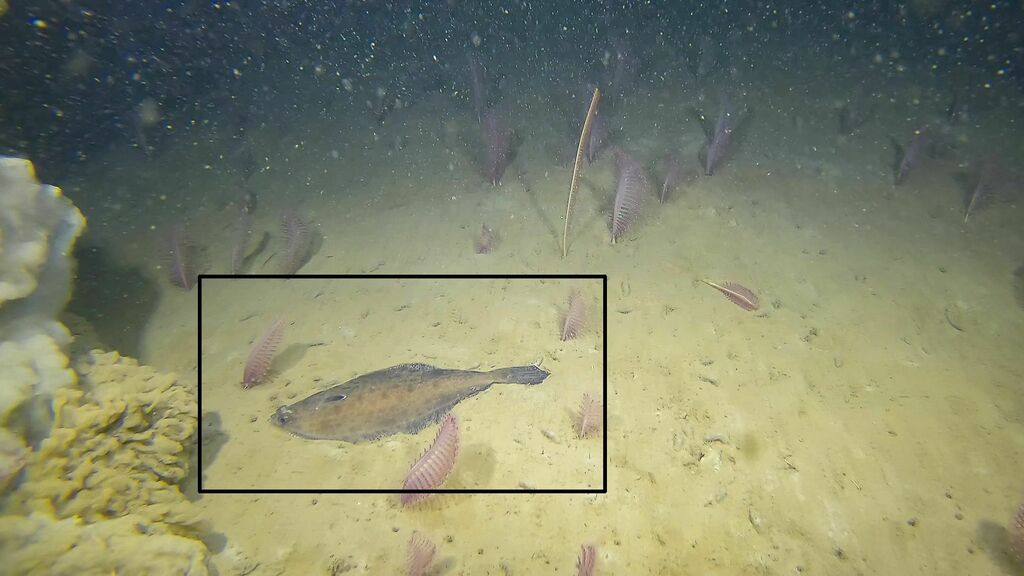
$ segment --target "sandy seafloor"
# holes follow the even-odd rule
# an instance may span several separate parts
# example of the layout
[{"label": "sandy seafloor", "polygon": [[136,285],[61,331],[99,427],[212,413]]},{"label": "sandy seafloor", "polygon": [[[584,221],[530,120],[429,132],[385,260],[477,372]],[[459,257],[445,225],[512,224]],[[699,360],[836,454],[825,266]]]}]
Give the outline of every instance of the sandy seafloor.
[{"label": "sandy seafloor", "polygon": [[[876,119],[851,138],[836,135],[835,106],[849,90],[824,76],[766,83],[736,99],[756,109],[750,128],[721,172],[681,190],[663,207],[655,201],[625,241],[610,245],[606,217],[614,189],[613,160],[607,150],[585,171],[567,259],[560,259],[559,240],[570,171],[555,159],[569,120],[544,94],[520,84],[514,113],[522,144],[499,189],[484,182],[470,154],[475,124],[466,102],[434,94],[393,113],[381,128],[348,104],[269,122],[253,136],[271,166],[252,180],[260,199],[255,228],[272,234],[268,257],[279,241],[277,214],[290,206],[311,217],[324,242],[301,272],[333,274],[594,273],[608,274],[608,494],[442,496],[418,509],[402,509],[394,495],[205,495],[198,500],[209,518],[215,565],[220,574],[376,574],[401,572],[410,535],[416,529],[439,546],[434,574],[572,574],[580,544],[597,544],[601,574],[1000,574],[1021,571],[1008,557],[1006,524],[1024,492],[1023,310],[1014,273],[1024,262],[1019,189],[964,222],[960,162],[986,149],[1021,158],[1020,111],[992,96],[957,133],[959,153],[929,161],[900,188],[892,187],[890,135],[903,140],[947,103],[908,81],[888,87]],[[293,307],[283,298],[231,299],[205,310],[204,404],[222,406],[218,419],[204,413],[204,431],[230,434],[205,469],[206,479],[229,478],[242,467],[263,480],[331,482],[348,453],[341,445],[299,441],[270,428],[271,396],[316,390],[312,377],[339,381],[393,363],[423,361],[451,367],[490,367],[542,359],[553,374],[536,398],[514,388],[494,389],[458,406],[470,458],[458,465],[451,484],[466,487],[506,472],[513,482],[575,482],[591,473],[596,445],[572,440],[569,415],[581,393],[600,385],[599,332],[567,344],[559,342],[557,319],[566,295],[562,285],[539,286],[518,321],[494,289],[446,287],[443,306],[423,302],[401,314],[360,315],[372,302],[318,301],[311,285]],[[212,272],[226,272],[237,213],[238,184],[216,158],[229,144],[198,141],[171,146],[149,162],[133,151],[116,150],[70,194],[89,216],[91,240],[155,280],[160,300],[142,333],[141,361],[197,379],[197,295],[168,285],[150,250],[160,228],[186,218],[196,240],[208,247]],[[703,135],[686,111],[700,91],[668,91],[645,82],[620,107],[618,143],[650,166],[675,143],[695,157]],[[290,321],[286,343],[335,342],[294,354],[267,385],[244,392],[236,386],[249,344],[262,328],[265,309],[286,310]],[[361,464],[399,477],[434,433],[380,442],[383,461],[360,451]],[[761,310],[747,313],[696,280],[706,278],[746,284],[761,296]],[[472,240],[483,222],[497,229],[502,241],[491,255],[475,255]],[[539,408],[562,443],[554,444],[519,416]],[[539,451],[549,454],[551,467],[526,474]],[[278,272],[261,257],[250,272]],[[427,334],[411,329],[436,320],[442,323]]]}]

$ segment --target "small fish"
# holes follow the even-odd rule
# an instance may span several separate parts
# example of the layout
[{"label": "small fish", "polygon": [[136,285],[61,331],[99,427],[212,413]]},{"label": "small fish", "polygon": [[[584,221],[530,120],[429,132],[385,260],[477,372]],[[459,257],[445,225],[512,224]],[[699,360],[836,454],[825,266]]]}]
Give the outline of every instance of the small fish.
[{"label": "small fish", "polygon": [[461,401],[487,390],[495,383],[540,384],[550,374],[536,365],[502,368],[486,372],[439,368],[423,364],[403,364],[356,377],[349,381],[314,394],[294,404],[280,407],[271,417],[272,423],[300,437],[311,439],[330,439],[356,443],[401,433],[414,434],[435,422]]}]

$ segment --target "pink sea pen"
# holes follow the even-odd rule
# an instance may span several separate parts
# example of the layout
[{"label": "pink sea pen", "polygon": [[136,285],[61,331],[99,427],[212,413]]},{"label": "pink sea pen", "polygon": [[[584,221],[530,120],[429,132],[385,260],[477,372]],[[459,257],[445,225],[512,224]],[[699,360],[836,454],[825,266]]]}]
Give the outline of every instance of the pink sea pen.
[{"label": "pink sea pen", "polygon": [[[460,437],[457,418],[453,413],[449,413],[442,419],[440,427],[433,443],[423,454],[412,467],[403,486],[403,490],[427,490],[436,489],[443,485],[450,475],[454,467],[459,452]],[[420,493],[402,493],[401,502],[404,507],[421,502],[432,495],[428,492]]]},{"label": "pink sea pen", "polygon": [[589,394],[584,394],[582,398],[575,428],[578,438],[586,438],[594,436],[600,433],[603,427],[603,402],[590,396]]},{"label": "pink sea pen", "polygon": [[594,576],[597,558],[596,553],[596,547],[593,545],[585,545],[581,547],[581,551],[577,563],[577,576]]},{"label": "pink sea pen", "polygon": [[288,210],[281,215],[281,225],[282,233],[285,239],[285,252],[282,262],[282,273],[289,275],[296,274],[310,259],[312,236],[308,223],[294,211]]},{"label": "pink sea pen", "polygon": [[700,280],[719,291],[731,301],[745,310],[752,311],[759,309],[759,298],[749,289],[737,283],[729,282],[718,284],[705,279]]},{"label": "pink sea pen", "polygon": [[586,309],[582,296],[578,289],[573,289],[570,294],[568,302],[568,307],[563,322],[563,326],[561,334],[561,341],[573,339],[579,336],[585,323]]},{"label": "pink sea pen", "polygon": [[163,256],[169,281],[174,285],[187,291],[191,290],[197,282],[198,271],[197,258],[197,248],[182,225],[172,229],[167,237]]},{"label": "pink sea pen", "polygon": [[648,183],[642,167],[632,156],[621,150],[615,152],[618,177],[617,189],[614,202],[611,226],[611,236],[613,244],[622,238],[625,233],[638,217],[647,194]]},{"label": "pink sea pen", "polygon": [[284,325],[284,319],[278,319],[268,328],[252,348],[245,367],[242,387],[247,389],[261,382],[269,370],[274,357],[283,337]]},{"label": "pink sea pen", "polygon": [[407,574],[410,576],[423,576],[433,559],[436,551],[436,546],[418,532],[414,532],[409,542],[408,548],[407,565]]}]

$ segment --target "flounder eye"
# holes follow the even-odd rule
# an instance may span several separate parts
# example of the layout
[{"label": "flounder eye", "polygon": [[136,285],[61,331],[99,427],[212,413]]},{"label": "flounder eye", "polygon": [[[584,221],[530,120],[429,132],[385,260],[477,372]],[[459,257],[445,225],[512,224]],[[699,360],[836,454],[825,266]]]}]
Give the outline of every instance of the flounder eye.
[{"label": "flounder eye", "polygon": [[344,400],[346,397],[346,395],[340,394],[336,395],[333,395],[329,396],[324,399],[324,402],[336,402]]}]

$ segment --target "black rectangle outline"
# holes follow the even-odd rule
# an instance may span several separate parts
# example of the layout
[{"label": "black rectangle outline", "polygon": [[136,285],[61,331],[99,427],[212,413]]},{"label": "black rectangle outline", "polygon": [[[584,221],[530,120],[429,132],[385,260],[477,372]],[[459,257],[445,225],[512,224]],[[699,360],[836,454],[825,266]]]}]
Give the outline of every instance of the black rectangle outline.
[{"label": "black rectangle outline", "polygon": [[[289,275],[265,275],[199,274],[197,283],[198,313],[197,363],[198,376],[197,393],[197,420],[199,424],[197,436],[197,493],[202,494],[393,494],[416,493],[447,494],[607,494],[608,490],[608,280],[607,274],[549,275],[542,274],[506,275],[480,275],[462,274],[440,275],[333,275],[329,274]],[[503,279],[570,280],[575,279],[602,280],[602,395],[603,399],[602,468],[602,485],[600,489],[450,489],[419,490],[381,489],[247,489],[203,488],[202,428],[202,288],[204,279],[424,279]]]}]

